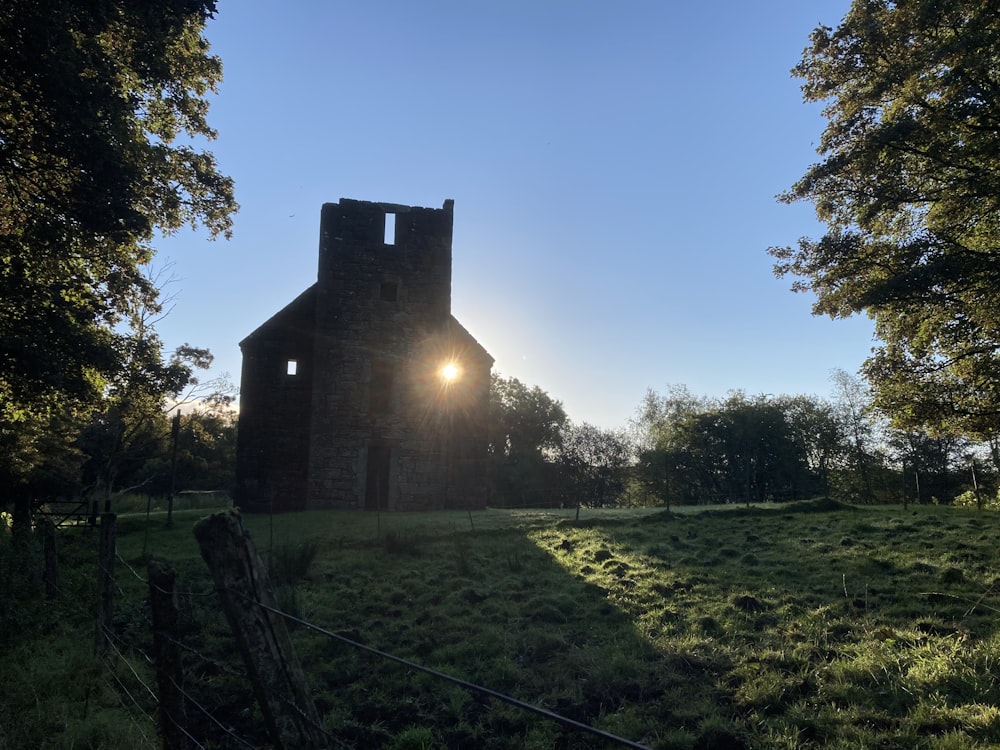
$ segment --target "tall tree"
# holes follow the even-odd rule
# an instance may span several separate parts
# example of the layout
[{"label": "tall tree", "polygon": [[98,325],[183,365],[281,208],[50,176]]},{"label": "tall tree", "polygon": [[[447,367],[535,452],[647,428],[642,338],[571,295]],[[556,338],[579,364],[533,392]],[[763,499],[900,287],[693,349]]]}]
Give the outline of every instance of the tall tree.
[{"label": "tall tree", "polygon": [[215,0],[166,0],[148,3],[125,0],[9,0],[0,6],[0,486],[10,489],[24,483],[36,463],[38,435],[45,435],[53,419],[85,412],[103,397],[110,380],[133,356],[129,335],[116,329],[137,297],[155,298],[155,290],[141,272],[152,255],[151,242],[156,232],[170,233],[186,225],[204,225],[213,237],[230,232],[234,202],[232,181],[218,171],[212,154],[193,145],[196,139],[216,137],[207,122],[207,95],[221,79],[221,63],[209,53],[202,31],[215,11]]},{"label": "tall tree", "polygon": [[507,378],[494,373],[491,378],[490,403],[490,483],[495,499],[509,505],[535,504],[552,502],[552,487],[557,478],[553,460],[560,443],[562,428],[568,419],[561,403],[537,386],[529,387],[516,378]]},{"label": "tall tree", "polygon": [[835,410],[848,447],[844,455],[843,471],[838,474],[837,493],[850,500],[859,500],[868,503],[876,501],[876,483],[875,478],[882,461],[878,453],[878,445],[880,441],[880,426],[875,416],[871,391],[860,378],[838,369],[831,375],[835,389]]},{"label": "tall tree", "polygon": [[567,422],[562,429],[558,460],[567,480],[567,489],[570,494],[569,500],[578,507],[582,505],[597,507],[616,505],[624,491],[627,467],[632,453],[631,445],[622,433],[600,428],[585,422],[579,425]]},{"label": "tall tree", "polygon": [[982,434],[990,432],[1000,411],[1000,87],[1000,15],[995,4],[978,0],[855,0],[839,28],[817,27],[794,74],[802,79],[804,100],[824,103],[827,122],[818,150],[822,158],[781,199],[810,201],[829,230],[820,240],[801,239],[797,248],[771,248],[777,274],[797,276],[792,288],[815,292],[814,313],[842,317],[863,311],[873,318],[880,345],[864,367],[877,405],[899,425]]},{"label": "tall tree", "polygon": [[[678,465],[684,463],[677,458],[682,440],[679,425],[709,408],[709,400],[704,397],[693,395],[685,385],[669,385],[666,395],[649,388],[629,425],[630,436],[636,455],[634,474],[641,488],[648,498],[657,499],[668,507],[674,502],[686,502],[691,498],[679,494],[691,490],[691,484],[679,476],[671,482],[671,471],[677,471]],[[684,466],[682,471],[691,467]]]},{"label": "tall tree", "polygon": [[841,423],[838,419],[833,404],[812,397],[800,395],[792,397],[786,396],[779,397],[780,406],[794,441],[802,448],[808,468],[814,480],[808,487],[813,492],[829,494],[831,469],[841,460],[845,450],[845,438]]}]

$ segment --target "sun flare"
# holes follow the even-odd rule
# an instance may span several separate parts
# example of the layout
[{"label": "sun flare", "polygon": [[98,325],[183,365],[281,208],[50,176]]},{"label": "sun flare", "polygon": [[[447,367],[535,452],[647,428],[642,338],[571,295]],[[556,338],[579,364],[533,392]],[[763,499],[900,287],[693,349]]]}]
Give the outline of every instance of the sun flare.
[{"label": "sun flare", "polygon": [[455,382],[461,374],[459,366],[453,362],[449,362],[442,366],[440,372],[441,378],[447,383]]}]

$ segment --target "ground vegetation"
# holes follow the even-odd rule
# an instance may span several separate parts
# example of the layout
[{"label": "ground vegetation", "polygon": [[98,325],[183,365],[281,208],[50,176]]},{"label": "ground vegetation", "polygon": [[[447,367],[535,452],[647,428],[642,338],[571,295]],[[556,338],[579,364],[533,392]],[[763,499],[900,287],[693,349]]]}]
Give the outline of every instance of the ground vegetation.
[{"label": "ground vegetation", "polygon": [[[1000,515],[942,506],[847,506],[830,501],[692,511],[624,510],[559,511],[510,510],[396,515],[308,513],[244,519],[274,580],[280,610],[349,639],[498,691],[657,750],[709,748],[855,748],[860,747],[985,748],[1000,744],[1000,694],[991,673],[1000,652],[994,543]],[[163,558],[177,571],[189,730],[206,747],[266,746],[269,742],[191,530],[197,513],[171,528],[141,515],[120,518],[119,585],[114,626],[116,652],[96,663],[92,655],[93,610],[95,541],[83,528],[60,537],[65,592],[33,612],[32,629],[1,629],[5,659],[0,662],[0,747],[157,747],[155,704],[140,682],[152,685],[145,560]],[[608,748],[603,740],[354,648],[291,622],[292,637],[332,746],[367,748]],[[11,593],[6,591],[0,605],[11,618]]]}]

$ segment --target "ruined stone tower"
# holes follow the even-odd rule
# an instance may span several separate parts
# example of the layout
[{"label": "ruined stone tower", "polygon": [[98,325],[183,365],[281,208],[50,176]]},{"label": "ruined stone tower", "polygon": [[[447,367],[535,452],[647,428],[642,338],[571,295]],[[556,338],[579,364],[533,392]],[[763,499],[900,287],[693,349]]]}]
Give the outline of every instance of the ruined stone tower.
[{"label": "ruined stone tower", "polygon": [[341,508],[404,510],[484,507],[486,494],[486,425],[491,357],[451,314],[451,254],[453,202],[448,199],[441,210],[343,199],[322,207],[317,282],[241,342],[243,361],[237,464],[237,503],[247,511]]}]

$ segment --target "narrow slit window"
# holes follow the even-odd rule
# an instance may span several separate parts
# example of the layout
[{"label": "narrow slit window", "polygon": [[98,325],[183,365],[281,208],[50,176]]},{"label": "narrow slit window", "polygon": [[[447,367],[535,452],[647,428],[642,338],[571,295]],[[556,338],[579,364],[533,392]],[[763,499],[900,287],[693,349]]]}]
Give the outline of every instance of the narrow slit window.
[{"label": "narrow slit window", "polygon": [[288,359],[286,363],[286,375],[293,376],[297,374],[298,364],[296,359]]},{"label": "narrow slit window", "polygon": [[393,213],[385,213],[384,243],[386,245],[394,245],[396,237],[396,215]]},{"label": "narrow slit window", "polygon": [[394,375],[392,363],[384,361],[376,361],[372,363],[369,398],[370,397],[369,405],[371,413],[380,415],[388,413],[391,407]]}]

